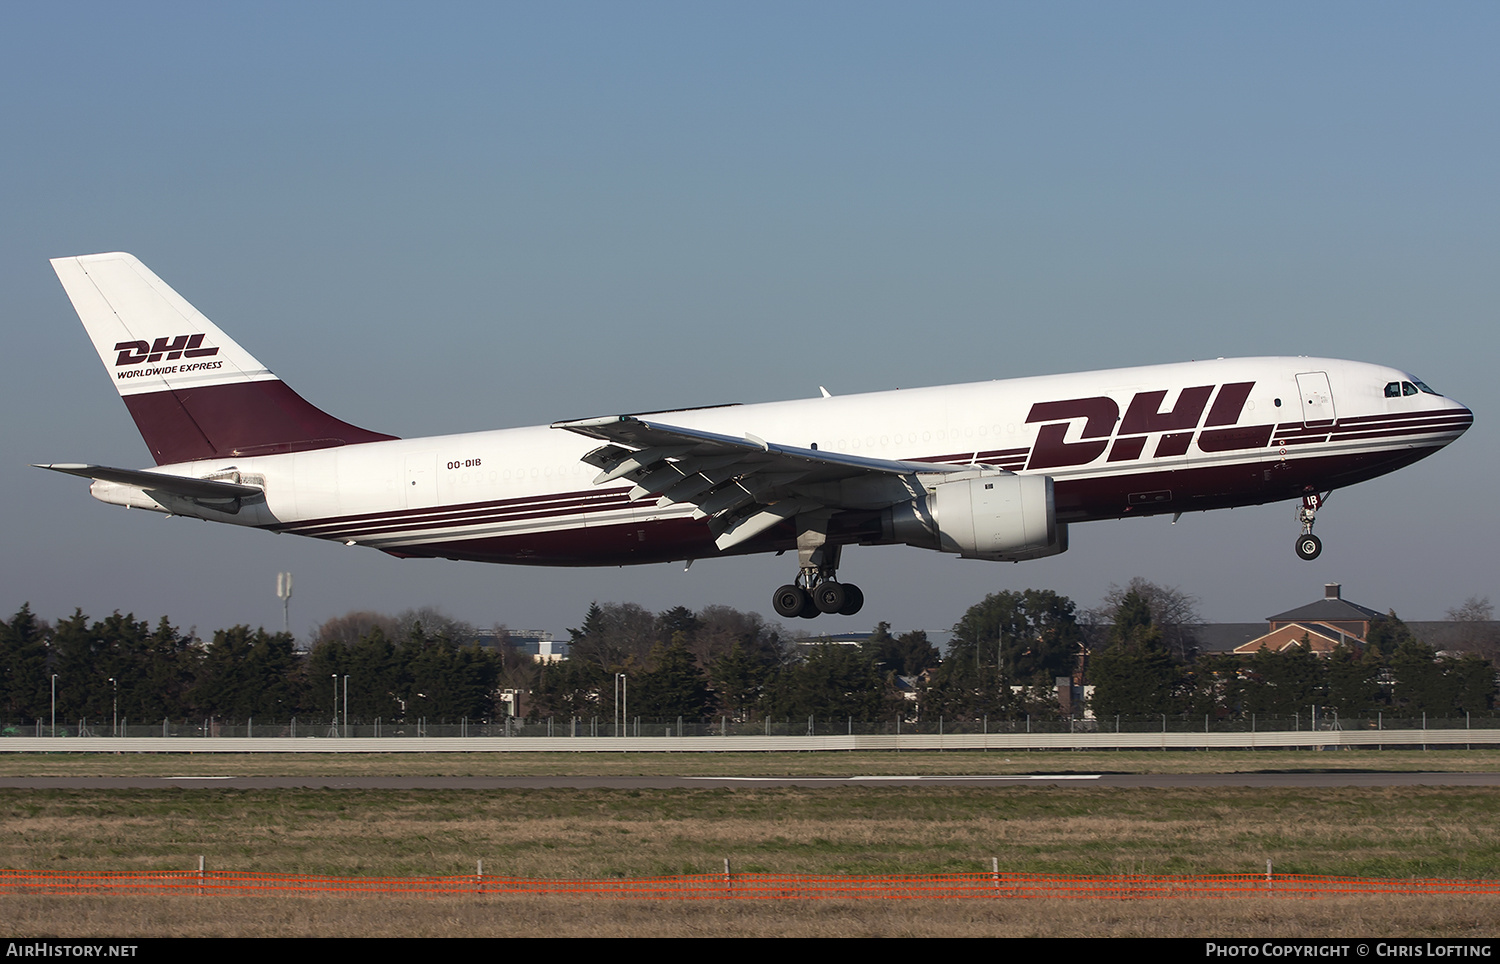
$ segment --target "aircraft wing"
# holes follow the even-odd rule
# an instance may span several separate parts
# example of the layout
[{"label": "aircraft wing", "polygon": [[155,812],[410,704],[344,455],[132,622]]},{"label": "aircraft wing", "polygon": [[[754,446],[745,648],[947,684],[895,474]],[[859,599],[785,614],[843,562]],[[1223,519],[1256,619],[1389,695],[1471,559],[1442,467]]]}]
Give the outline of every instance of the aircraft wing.
[{"label": "aircraft wing", "polygon": [[90,464],[58,463],[33,465],[36,467],[71,475],[173,494],[189,499],[212,501],[227,501],[263,494],[260,487],[217,480],[178,476],[155,472],[115,468]]},{"label": "aircraft wing", "polygon": [[688,503],[695,507],[694,518],[708,519],[719,549],[726,550],[800,514],[852,509],[878,509],[920,496],[919,474],[943,474],[971,470],[973,466],[878,459],[774,443],[749,434],[739,437],[676,426],[627,415],[557,422],[552,426],[609,443],[586,454],[582,460],[600,469],[595,485],[622,478],[636,483],[630,498],[658,497],[658,504]]}]

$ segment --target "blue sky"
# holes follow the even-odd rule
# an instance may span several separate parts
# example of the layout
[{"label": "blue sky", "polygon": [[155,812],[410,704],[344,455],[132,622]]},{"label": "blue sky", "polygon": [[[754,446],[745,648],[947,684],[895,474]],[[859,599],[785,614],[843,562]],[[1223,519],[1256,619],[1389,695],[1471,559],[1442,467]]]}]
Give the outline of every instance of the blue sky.
[{"label": "blue sky", "polygon": [[946,628],[988,591],[1051,587],[1090,607],[1110,586],[1138,575],[1197,595],[1207,618],[1250,621],[1318,597],[1323,581],[1342,581],[1349,599],[1430,619],[1475,594],[1499,599],[1495,508],[1497,202],[1500,10],[1485,4],[666,4],[131,4],[10,4],[0,11],[1,322],[11,345],[0,418],[0,611],[163,614],[205,630],[240,622],[280,625],[274,573],[295,572],[294,629],[354,609],[435,605],[471,622],[563,631],[595,599],[769,610],[769,591],[792,574],[788,560],[766,557],[629,569],[541,570],[417,560],[116,509],[89,500],[83,483],[27,468],[36,461],[150,462],[46,262],[57,255],[131,250],[314,403],[360,426],[407,436],[478,430],[614,412],[839,393],[1231,355],[1324,354],[1401,365],[1475,410],[1476,428],[1447,451],[1399,473],[1334,495],[1317,525],[1328,549],[1311,565],[1294,558],[1291,505],[1075,527],[1069,554],[1019,566],[983,564],[907,548],[852,548],[843,571],[871,600],[859,617],[814,623],[819,629]]}]

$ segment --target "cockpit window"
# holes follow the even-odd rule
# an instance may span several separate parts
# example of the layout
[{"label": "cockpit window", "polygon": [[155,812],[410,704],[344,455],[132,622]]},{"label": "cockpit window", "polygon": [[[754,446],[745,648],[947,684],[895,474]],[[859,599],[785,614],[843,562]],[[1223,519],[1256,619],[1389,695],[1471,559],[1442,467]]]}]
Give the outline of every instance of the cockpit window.
[{"label": "cockpit window", "polygon": [[1419,380],[1414,379],[1410,381],[1391,382],[1386,384],[1384,390],[1385,397],[1392,398],[1417,395],[1419,392],[1441,397],[1441,395]]}]

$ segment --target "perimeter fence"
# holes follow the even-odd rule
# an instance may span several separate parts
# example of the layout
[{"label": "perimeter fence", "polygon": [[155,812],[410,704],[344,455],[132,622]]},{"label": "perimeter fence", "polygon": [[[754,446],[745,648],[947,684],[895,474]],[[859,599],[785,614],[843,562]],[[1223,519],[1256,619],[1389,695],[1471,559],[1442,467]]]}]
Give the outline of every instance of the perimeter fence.
[{"label": "perimeter fence", "polygon": [[1003,718],[906,720],[902,719],[865,720],[817,715],[740,722],[726,716],[710,721],[634,717],[626,718],[581,717],[534,720],[516,717],[493,720],[405,720],[315,717],[240,720],[218,717],[138,722],[116,719],[0,722],[0,738],[243,739],[342,739],[365,740],[485,739],[548,739],[881,736],[885,737],[1151,734],[1229,736],[1299,733],[1394,733],[1416,731],[1491,731],[1500,735],[1500,716],[1468,715],[1455,717],[1376,715],[1363,718],[1310,713],[1218,719],[1164,715],[1094,719]]},{"label": "perimeter fence", "polygon": [[1311,714],[1224,721],[1173,718],[1089,720],[995,719],[914,722],[897,719],[878,721],[815,717],[737,723],[726,716],[713,723],[672,720],[586,718],[443,723],[424,720],[401,722],[295,718],[282,721],[166,720],[147,726],[120,721],[77,720],[73,726],[49,723],[0,724],[0,753],[228,753],[683,752],[788,752],[868,750],[1106,750],[1358,748],[1375,749],[1500,746],[1500,717],[1343,718]]},{"label": "perimeter fence", "polygon": [[1309,899],[1370,895],[1429,896],[1439,895],[1500,896],[1500,879],[1392,879],[1268,874],[1176,876],[1129,875],[1067,876],[999,872],[932,875],[849,876],[821,875],[725,874],[649,878],[543,879],[494,876],[344,878],[327,876],[229,872],[150,872],[82,873],[13,870],[0,872],[0,893],[43,895],[111,895],[156,894],[209,897],[219,895],[250,896],[453,897],[563,896],[643,900],[1089,899],[1096,900],[1205,899]]}]

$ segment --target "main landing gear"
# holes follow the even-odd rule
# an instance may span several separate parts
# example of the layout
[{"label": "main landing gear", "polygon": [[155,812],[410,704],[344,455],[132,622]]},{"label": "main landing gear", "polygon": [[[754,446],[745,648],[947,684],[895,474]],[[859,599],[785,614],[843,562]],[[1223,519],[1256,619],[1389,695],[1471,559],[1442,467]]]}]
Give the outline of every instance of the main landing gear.
[{"label": "main landing gear", "polygon": [[821,614],[855,615],[862,607],[864,600],[862,591],[853,583],[842,583],[833,579],[831,573],[825,578],[815,573],[814,577],[819,579],[810,591],[801,585],[809,576],[805,569],[798,577],[797,583],[785,585],[777,589],[773,596],[773,607],[780,616],[791,617],[813,618]]},{"label": "main landing gear", "polygon": [[798,517],[798,535],[799,573],[793,584],[783,585],[773,593],[773,608],[782,617],[814,618],[820,614],[854,615],[863,607],[864,595],[855,584],[838,582],[836,574],[841,554],[841,546],[827,544],[826,539],[826,517]]},{"label": "main landing gear", "polygon": [[1296,544],[1296,551],[1299,557],[1309,561],[1317,558],[1322,552],[1322,542],[1312,531],[1317,510],[1326,502],[1326,497],[1314,491],[1304,494],[1302,504],[1298,510],[1298,519],[1304,531],[1298,538]]}]

